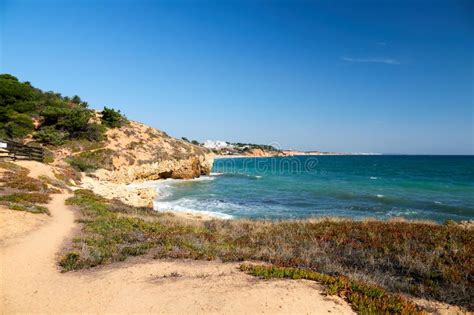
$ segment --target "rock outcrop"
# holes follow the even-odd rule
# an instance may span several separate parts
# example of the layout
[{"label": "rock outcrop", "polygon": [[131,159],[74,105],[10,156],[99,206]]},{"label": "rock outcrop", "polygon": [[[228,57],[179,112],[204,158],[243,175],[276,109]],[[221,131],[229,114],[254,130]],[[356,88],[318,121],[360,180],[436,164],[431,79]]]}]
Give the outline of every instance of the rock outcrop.
[{"label": "rock outcrop", "polygon": [[[96,193],[107,198],[115,198],[129,205],[144,207],[153,207],[153,200],[157,197],[157,192],[154,188],[140,187],[128,184],[139,182],[171,178],[176,179],[190,179],[210,174],[214,158],[214,154],[209,150],[169,136],[165,133],[137,122],[131,121],[128,125],[107,131],[107,142],[102,146],[87,152],[100,151],[108,153],[103,158],[108,160],[101,162],[104,166],[82,178],[81,188],[90,189]],[[66,155],[72,153],[62,152]]]},{"label": "rock outcrop", "polygon": [[189,179],[198,177],[202,175],[208,175],[211,171],[214,155],[212,154],[204,154],[202,155],[194,156],[184,159],[170,159],[136,165],[123,166],[111,171],[103,169],[98,170],[93,174],[101,180],[117,183],[130,183],[139,181],[165,179],[169,178],[180,179]]}]

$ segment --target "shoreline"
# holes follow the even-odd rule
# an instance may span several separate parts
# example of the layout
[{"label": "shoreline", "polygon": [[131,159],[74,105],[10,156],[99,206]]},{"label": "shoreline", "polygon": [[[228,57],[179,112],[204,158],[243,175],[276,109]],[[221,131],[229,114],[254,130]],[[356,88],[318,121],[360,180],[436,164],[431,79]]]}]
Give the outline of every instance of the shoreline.
[{"label": "shoreline", "polygon": [[[163,179],[147,181],[135,181],[127,184],[123,183],[116,183],[97,179],[89,176],[85,176],[79,188],[89,189],[102,196],[109,199],[117,199],[131,206],[138,207],[145,207],[153,210],[159,213],[171,214],[183,218],[202,220],[240,220],[263,221],[314,221],[325,220],[362,221],[379,221],[384,222],[397,221],[401,221],[413,223],[422,223],[443,224],[445,221],[437,221],[433,219],[407,218],[400,215],[383,218],[377,218],[372,216],[362,217],[358,217],[330,215],[311,216],[299,218],[257,218],[237,217],[217,211],[193,209],[178,209],[168,208],[164,205],[156,207],[161,202],[159,198],[167,197],[166,196],[166,188],[174,183],[208,180],[212,180],[221,174],[215,173],[210,174],[191,179]],[[474,226],[474,219],[447,219],[447,221],[455,222],[461,226],[470,228]],[[165,203],[169,201],[162,201]]]},{"label": "shoreline", "polygon": [[[316,156],[384,156],[387,154],[377,153],[306,153],[302,152],[297,154],[265,155],[215,155],[214,159],[221,159],[244,158],[276,158],[280,157],[282,158],[289,157],[293,157]],[[393,155],[396,156],[401,156],[399,155]]]},{"label": "shoreline", "polygon": [[[324,287],[322,283],[303,280],[275,279],[271,281],[261,281],[242,271],[241,261],[253,264],[258,263],[271,267],[264,258],[268,251],[261,252],[260,242],[264,240],[267,248],[279,258],[278,242],[291,253],[302,252],[302,243],[293,236],[308,233],[308,223],[345,233],[348,240],[371,227],[377,226],[389,236],[393,227],[415,234],[424,253],[430,254],[419,229],[437,230],[456,229],[461,236],[467,234],[454,225],[440,225],[434,222],[393,219],[382,225],[379,220],[369,218],[358,222],[351,218],[330,217],[278,220],[231,219],[227,223],[220,219],[210,223],[201,222],[212,218],[177,214],[174,210],[161,216],[155,216],[144,209],[129,207],[110,199],[104,199],[91,192],[77,191],[81,187],[73,187],[73,195],[67,188],[52,195],[52,200],[47,204],[52,215],[29,214],[31,216],[41,215],[44,222],[26,232],[9,239],[8,244],[0,244],[0,254],[8,258],[4,273],[0,274],[5,290],[0,290],[0,305],[11,312],[52,311],[95,312],[120,311],[135,312],[162,311],[164,304],[169,312],[195,310],[195,306],[201,306],[202,313],[238,312],[242,310],[281,313],[299,310],[303,313],[311,313],[325,305],[337,313],[352,313],[349,300],[335,296],[323,297]],[[95,242],[86,242],[93,239],[103,242],[117,242],[108,245],[108,249],[119,255],[126,253],[127,261],[123,262],[121,256],[91,264],[91,268],[77,266],[70,269],[64,269],[64,257],[81,257],[85,262],[92,257]],[[157,256],[157,252],[144,253],[131,251],[121,252],[121,248],[141,248],[148,240],[136,236],[158,229],[164,229],[163,235],[173,241],[171,250]],[[410,300],[427,309],[463,312],[459,307],[409,296]],[[51,171],[51,166],[34,162],[21,164],[28,168],[33,178],[40,179]],[[237,256],[224,264],[220,258],[232,258],[226,250],[236,245],[237,251],[231,255],[241,255],[245,258],[246,253],[255,253],[240,261]],[[209,262],[195,260],[202,254],[211,254],[215,251],[220,254]],[[338,254],[326,246],[322,246],[331,261],[336,262]],[[83,228],[88,224],[99,224],[101,228],[91,234],[91,230]],[[249,240],[241,244],[242,233],[250,235]],[[138,193],[141,187],[133,187],[127,192]],[[150,234],[159,243],[162,237],[158,234]],[[12,216],[10,224],[23,224]],[[369,246],[372,238],[364,239],[363,246]],[[77,270],[73,272],[59,273],[58,262],[63,271]],[[313,250],[314,257],[321,257],[319,250]],[[140,303],[124,303],[130,299]],[[83,215],[89,218],[80,224]],[[65,202],[74,195],[75,201]],[[318,229],[309,229],[318,235]],[[169,302],[179,301],[179,306]],[[113,237],[125,233],[118,239]],[[250,295],[259,297],[251,300]],[[374,227],[374,234],[380,231]],[[353,256],[346,252],[348,259]],[[228,293],[223,297],[222,290]],[[266,302],[261,305],[262,297]]]}]

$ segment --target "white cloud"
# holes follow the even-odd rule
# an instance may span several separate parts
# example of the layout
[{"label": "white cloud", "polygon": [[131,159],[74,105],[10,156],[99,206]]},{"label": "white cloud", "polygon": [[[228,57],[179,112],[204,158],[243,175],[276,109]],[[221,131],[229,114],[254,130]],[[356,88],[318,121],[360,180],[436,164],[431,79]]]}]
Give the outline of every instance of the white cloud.
[{"label": "white cloud", "polygon": [[357,58],[345,57],[341,57],[341,60],[349,62],[360,63],[382,63],[384,64],[397,65],[401,63],[398,60],[390,58]]}]

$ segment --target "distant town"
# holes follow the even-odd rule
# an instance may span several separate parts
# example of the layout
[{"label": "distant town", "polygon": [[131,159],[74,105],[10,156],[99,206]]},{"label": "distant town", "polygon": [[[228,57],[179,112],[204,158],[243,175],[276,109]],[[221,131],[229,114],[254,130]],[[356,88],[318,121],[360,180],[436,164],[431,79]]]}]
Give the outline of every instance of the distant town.
[{"label": "distant town", "polygon": [[201,142],[194,140],[191,141],[183,136],[182,140],[204,147],[211,150],[216,154],[222,156],[259,156],[263,157],[280,156],[289,156],[312,155],[381,155],[381,153],[351,152],[331,152],[315,150],[306,151],[287,149],[280,149],[271,145],[267,145],[248,143],[235,143],[219,140],[207,140],[201,143]]}]

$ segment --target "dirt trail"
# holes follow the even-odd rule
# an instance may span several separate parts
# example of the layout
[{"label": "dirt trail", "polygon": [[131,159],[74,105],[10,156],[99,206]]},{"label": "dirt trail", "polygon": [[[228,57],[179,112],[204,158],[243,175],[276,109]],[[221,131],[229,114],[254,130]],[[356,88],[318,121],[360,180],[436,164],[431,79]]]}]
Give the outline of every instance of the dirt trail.
[{"label": "dirt trail", "polygon": [[224,264],[216,262],[176,261],[146,261],[138,259],[115,265],[78,272],[60,273],[56,265],[56,256],[63,242],[70,234],[74,226],[73,212],[63,204],[68,195],[54,195],[49,207],[52,215],[51,220],[38,229],[19,239],[14,244],[0,247],[0,314],[21,313],[206,313],[245,313],[249,314],[262,313],[352,313],[350,307],[340,298],[327,298],[321,294],[321,288],[313,282],[284,280],[261,281],[237,271],[237,264]]}]

